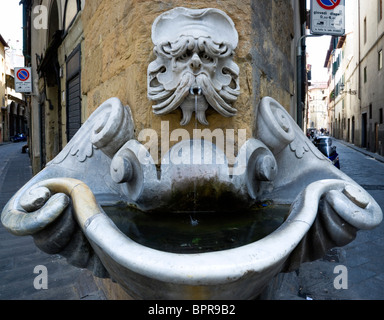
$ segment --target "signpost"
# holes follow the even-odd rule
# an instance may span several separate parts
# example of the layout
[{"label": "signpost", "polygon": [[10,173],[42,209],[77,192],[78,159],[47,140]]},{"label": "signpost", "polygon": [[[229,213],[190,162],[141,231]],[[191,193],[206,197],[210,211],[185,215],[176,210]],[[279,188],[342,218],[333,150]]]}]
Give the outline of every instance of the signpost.
[{"label": "signpost", "polygon": [[31,68],[25,67],[22,68],[15,68],[15,91],[19,93],[32,93],[32,83]]},{"label": "signpost", "polygon": [[297,123],[302,129],[303,123],[303,95],[302,97],[303,90],[302,75],[304,62],[302,57],[305,56],[305,49],[303,46],[303,41],[308,37],[314,37],[327,35],[332,36],[341,36],[345,35],[345,0],[311,0],[311,34],[306,34],[301,37],[300,38],[297,45]]},{"label": "signpost", "polygon": [[345,33],[345,0],[311,0],[311,33],[315,35],[326,35],[343,36]]}]

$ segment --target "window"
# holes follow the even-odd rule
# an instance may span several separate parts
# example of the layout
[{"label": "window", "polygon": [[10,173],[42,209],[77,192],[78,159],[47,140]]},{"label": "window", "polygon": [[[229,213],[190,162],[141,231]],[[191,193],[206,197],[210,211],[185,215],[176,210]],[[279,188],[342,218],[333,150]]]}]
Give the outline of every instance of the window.
[{"label": "window", "polygon": [[367,41],[367,20],[368,19],[364,18],[364,43],[368,42]]},{"label": "window", "polygon": [[380,108],[379,111],[379,116],[380,122],[378,123],[383,124],[384,123],[383,114],[383,108]]},{"label": "window", "polygon": [[66,99],[67,105],[67,137],[68,141],[71,140],[80,128],[81,126],[81,71],[81,46],[79,45],[71,54],[68,58],[66,62],[67,71],[66,74],[67,80],[66,78],[67,95]]},{"label": "window", "polygon": [[67,30],[70,26],[75,18],[78,12],[79,10],[80,12],[80,1],[78,0],[67,0],[65,6],[64,26],[64,30]]},{"label": "window", "polygon": [[368,82],[367,81],[367,67],[364,67],[364,83]]},{"label": "window", "polygon": [[381,49],[378,54],[378,68],[380,71],[383,67],[383,54]]},{"label": "window", "polygon": [[372,104],[370,104],[369,107],[369,119],[372,119]]},{"label": "window", "polygon": [[382,20],[383,16],[383,0],[378,0],[378,22],[380,22]]}]

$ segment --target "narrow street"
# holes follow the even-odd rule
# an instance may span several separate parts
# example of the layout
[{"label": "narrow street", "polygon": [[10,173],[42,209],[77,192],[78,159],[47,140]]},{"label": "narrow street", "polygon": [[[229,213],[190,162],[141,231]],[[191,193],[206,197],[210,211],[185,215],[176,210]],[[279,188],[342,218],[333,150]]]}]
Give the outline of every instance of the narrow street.
[{"label": "narrow street", "polygon": [[[298,273],[302,297],[317,300],[384,300],[384,222],[377,228],[370,231],[359,231],[356,239],[346,247],[333,249],[324,259],[302,265]],[[340,158],[341,169],[370,193],[384,211],[384,163],[378,161],[367,154],[359,152],[342,141],[334,140],[334,144],[337,148]],[[348,269],[348,289],[335,289],[334,281],[338,274],[334,273],[335,267],[341,265]],[[360,151],[366,152],[362,148]]]},{"label": "narrow street", "polygon": [[[367,154],[363,154],[349,147],[341,141],[334,140],[334,144],[336,145],[338,153],[340,154],[340,160],[342,165],[341,170],[351,177],[368,191],[384,191],[384,163],[378,161]],[[380,197],[375,200],[380,200]],[[373,197],[375,195],[372,193]]]},{"label": "narrow street", "polygon": [[[35,245],[31,237],[16,237],[9,233],[0,222],[0,300],[101,300],[106,299],[94,283],[90,272],[73,267],[67,264],[64,258],[57,255],[48,255],[40,251]],[[33,177],[28,154],[21,154],[22,143],[0,145],[0,212],[11,197],[27,182]],[[36,266],[43,266],[47,268],[48,274],[48,290],[37,290],[34,286],[34,280],[40,274],[34,272]]]}]

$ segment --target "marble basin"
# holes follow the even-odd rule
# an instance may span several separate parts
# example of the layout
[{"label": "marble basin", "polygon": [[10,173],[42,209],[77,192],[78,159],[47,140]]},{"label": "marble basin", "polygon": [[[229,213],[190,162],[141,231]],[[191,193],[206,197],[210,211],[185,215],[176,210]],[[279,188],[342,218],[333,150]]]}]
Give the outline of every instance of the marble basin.
[{"label": "marble basin", "polygon": [[[233,166],[229,166],[226,154],[211,141],[185,140],[174,146],[166,153],[158,167],[147,149],[135,139],[130,108],[122,105],[118,98],[112,98],[100,106],[61,153],[40,173],[31,180],[11,199],[2,212],[1,221],[10,232],[19,236],[33,236],[36,245],[46,253],[63,255],[70,264],[91,270],[96,277],[110,278],[117,282],[135,299],[256,299],[272,279],[281,272],[289,272],[298,268],[301,263],[321,258],[328,249],[345,245],[353,241],[358,231],[373,229],[382,222],[382,211],[373,198],[361,187],[335,167],[312,144],[281,105],[271,98],[264,98],[259,106],[255,136],[245,142],[239,151]],[[201,211],[212,211],[224,204],[228,211],[239,212],[253,205],[266,201],[278,205],[290,205],[289,214],[281,226],[259,240],[226,250],[192,253],[174,253],[151,248],[133,240],[119,229],[102,207],[126,204],[144,213],[159,209],[195,211],[194,204]],[[185,200],[192,190],[201,194],[201,185],[209,191],[189,203]],[[216,210],[217,219],[220,219],[220,210]]]}]

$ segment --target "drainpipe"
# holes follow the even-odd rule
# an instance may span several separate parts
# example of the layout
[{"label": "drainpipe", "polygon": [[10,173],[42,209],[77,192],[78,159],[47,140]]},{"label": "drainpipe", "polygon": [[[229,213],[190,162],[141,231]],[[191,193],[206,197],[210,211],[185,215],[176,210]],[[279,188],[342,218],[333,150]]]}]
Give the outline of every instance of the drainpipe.
[{"label": "drainpipe", "polygon": [[[302,74],[303,76],[303,57],[305,57],[305,44],[303,47],[303,40],[309,37],[319,37],[323,35],[321,35],[307,34],[309,35],[304,35],[300,37],[297,46],[297,123],[301,129],[305,129],[303,127],[303,104],[304,102],[302,98],[303,98],[303,94],[302,90],[303,88],[302,84],[303,80]],[[304,51],[303,49],[304,46]]]},{"label": "drainpipe", "polygon": [[302,110],[302,88],[302,41],[303,37],[300,37],[297,47],[297,63],[296,61],[297,69],[297,124],[298,124],[301,129],[302,127],[302,117],[303,119]]}]

